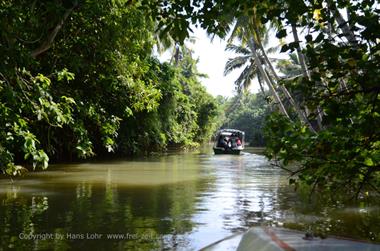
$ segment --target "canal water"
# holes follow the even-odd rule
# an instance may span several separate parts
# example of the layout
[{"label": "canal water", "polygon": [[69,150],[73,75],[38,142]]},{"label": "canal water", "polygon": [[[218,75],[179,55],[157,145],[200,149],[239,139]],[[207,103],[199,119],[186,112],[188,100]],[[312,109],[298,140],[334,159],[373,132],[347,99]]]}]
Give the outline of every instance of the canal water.
[{"label": "canal water", "polygon": [[249,149],[240,156],[230,155],[214,155],[209,147],[193,152],[174,152],[161,156],[129,160],[120,160],[64,165],[52,165],[46,172],[33,172],[24,177],[12,181],[8,179],[0,179],[0,251],[5,250],[197,250],[209,244],[238,232],[242,232],[253,226],[267,225],[294,228],[306,231],[320,231],[326,234],[335,234],[369,240],[380,240],[380,207],[363,200],[350,206],[341,202],[329,203],[323,199],[310,201],[304,196],[288,186],[287,173],[270,164],[264,156],[254,148]]}]

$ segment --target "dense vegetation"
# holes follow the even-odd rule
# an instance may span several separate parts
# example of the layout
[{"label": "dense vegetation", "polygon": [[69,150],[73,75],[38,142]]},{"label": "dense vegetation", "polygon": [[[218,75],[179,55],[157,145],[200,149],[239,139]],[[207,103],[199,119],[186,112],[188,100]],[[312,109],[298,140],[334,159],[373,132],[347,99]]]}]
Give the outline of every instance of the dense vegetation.
[{"label": "dense vegetation", "polygon": [[164,150],[169,144],[191,146],[208,139],[216,126],[217,106],[215,101],[200,84],[200,75],[196,69],[196,62],[191,56],[191,51],[183,49],[176,52],[180,54],[175,63],[161,63],[152,55],[153,47],[157,42],[154,20],[142,9],[128,1],[17,1],[0,1],[0,70],[0,167],[3,172],[13,176],[26,170],[17,163],[32,163],[34,168],[39,167],[46,168],[49,160],[61,161],[105,155],[110,153],[128,155]]},{"label": "dense vegetation", "polygon": [[[291,163],[298,163],[291,173],[297,177],[292,182],[301,181],[315,188],[323,188],[333,191],[339,188],[354,192],[378,190],[380,165],[379,53],[380,25],[376,1],[320,0],[313,1],[287,0],[241,1],[175,0],[121,1],[20,1],[16,4],[0,0],[1,22],[1,116],[0,159],[2,168],[14,171],[11,164],[21,156],[46,166],[47,154],[59,159],[69,155],[89,156],[108,151],[133,152],[160,149],[170,142],[182,143],[205,138],[199,132],[215,114],[216,110],[205,108],[215,106],[211,98],[199,98],[197,91],[206,96],[197,83],[197,72],[188,73],[189,65],[179,63],[180,55],[176,53],[175,66],[159,63],[151,56],[155,30],[181,44],[190,33],[190,24],[199,25],[210,33],[223,37],[231,34],[231,41],[237,41],[245,48],[251,64],[246,73],[247,81],[256,74],[261,82],[271,93],[270,103],[275,111],[266,124],[268,157],[281,161],[283,167]],[[263,38],[269,23],[276,32],[276,36],[283,42],[281,53],[296,52],[299,67],[282,66],[295,71],[287,76],[278,74],[272,60],[268,57]],[[207,111],[205,116],[197,114]],[[242,81],[243,86],[250,83]]]},{"label": "dense vegetation", "polygon": [[245,133],[245,141],[251,146],[256,146],[261,147],[265,146],[264,133],[264,126],[266,117],[270,114],[270,108],[267,102],[266,97],[266,93],[253,93],[245,92],[244,94],[235,96],[226,100],[219,98],[224,109],[225,113],[224,124],[221,126],[224,128],[232,128],[244,131]]},{"label": "dense vegetation", "polygon": [[[297,107],[293,106],[290,110],[290,118],[282,114],[273,114],[267,124],[268,156],[279,158],[285,166],[294,161],[299,165],[292,173],[299,179],[290,179],[291,183],[299,181],[311,185],[312,189],[323,188],[333,192],[341,188],[357,196],[363,191],[377,191],[380,186],[379,172],[380,162],[379,69],[379,14],[372,1],[351,2],[347,1],[322,1],[311,4],[305,3],[301,5],[290,2],[288,10],[283,12],[287,17],[277,17],[273,20],[284,27],[276,35],[282,39],[289,31],[288,27],[292,27],[294,42],[282,46],[282,51],[297,51],[302,73],[292,78],[281,80],[279,84],[285,86],[294,97],[306,119],[298,111],[298,119],[292,118],[292,114],[297,114]],[[305,27],[308,31],[303,40],[298,42],[297,27]],[[345,9],[349,21],[344,21],[339,9]]]},{"label": "dense vegetation", "polygon": [[[251,70],[256,70],[271,93],[273,106],[278,110],[269,119],[266,125],[268,157],[281,161],[281,166],[285,167],[291,163],[297,163],[290,172],[297,177],[290,182],[302,182],[311,186],[313,190],[322,188],[332,191],[342,189],[357,196],[364,191],[379,191],[380,149],[379,67],[380,63],[379,48],[380,31],[379,12],[376,1],[370,0],[357,1],[341,0],[337,1],[325,0],[308,1],[290,0],[239,1],[235,0],[217,1],[172,1],[162,3],[166,8],[159,9],[155,12],[162,25],[166,26],[169,32],[179,34],[179,38],[186,36],[190,22],[195,23],[199,21],[201,26],[211,33],[224,37],[231,31],[233,37],[250,49],[252,66]],[[296,52],[302,74],[290,78],[279,76],[264,48],[262,38],[268,23],[276,29],[276,35],[283,43],[281,53]]]}]

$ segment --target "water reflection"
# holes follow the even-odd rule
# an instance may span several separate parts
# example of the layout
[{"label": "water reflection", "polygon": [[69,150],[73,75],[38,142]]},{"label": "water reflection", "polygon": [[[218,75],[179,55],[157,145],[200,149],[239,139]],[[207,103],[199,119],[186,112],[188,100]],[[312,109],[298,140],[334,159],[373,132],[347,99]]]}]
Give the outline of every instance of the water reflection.
[{"label": "water reflection", "polygon": [[321,201],[309,204],[287,186],[287,177],[285,173],[269,164],[263,156],[251,153],[235,156],[224,155],[216,156],[207,150],[203,152],[172,154],[166,156],[129,161],[120,161],[74,165],[58,165],[51,168],[48,172],[34,173],[13,183],[6,179],[0,180],[0,250],[68,250],[74,248],[83,250],[196,250],[232,233],[242,231],[254,225],[280,225],[304,230],[311,227],[318,231],[348,235],[375,240],[379,240],[380,226],[380,208],[369,204],[363,204],[359,207],[331,206]]}]

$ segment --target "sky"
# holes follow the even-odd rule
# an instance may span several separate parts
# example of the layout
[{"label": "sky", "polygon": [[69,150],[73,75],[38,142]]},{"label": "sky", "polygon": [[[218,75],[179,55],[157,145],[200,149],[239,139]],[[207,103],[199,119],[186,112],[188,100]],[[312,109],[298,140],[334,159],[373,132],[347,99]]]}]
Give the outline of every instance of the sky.
[{"label": "sky", "polygon": [[[200,81],[206,88],[209,93],[216,97],[216,96],[221,95],[227,97],[235,96],[236,92],[234,83],[243,69],[237,69],[233,71],[226,76],[223,75],[225,65],[228,59],[234,57],[234,53],[225,50],[226,45],[226,41],[216,37],[211,41],[211,40],[203,29],[192,27],[194,33],[189,35],[196,41],[193,43],[189,42],[185,44],[194,50],[193,59],[200,59],[197,66],[199,72],[208,75],[208,78],[201,78]],[[257,81],[253,79],[250,90],[252,92],[258,92],[259,88]],[[167,52],[160,56],[161,60],[165,61],[170,59],[170,53]]]},{"label": "sky", "polygon": [[[211,41],[204,30],[199,28],[194,28],[192,36],[196,39],[194,44],[188,44],[194,51],[193,57],[199,59],[198,66],[199,73],[205,73],[209,77],[205,79],[201,79],[202,84],[206,87],[207,91],[214,96],[221,95],[231,97],[236,94],[234,82],[238,77],[241,71],[240,69],[236,69],[225,77],[223,73],[225,64],[229,58],[235,55],[231,52],[225,51],[226,42],[216,37]],[[251,92],[256,92],[259,88],[258,84],[254,80],[252,83]]]}]

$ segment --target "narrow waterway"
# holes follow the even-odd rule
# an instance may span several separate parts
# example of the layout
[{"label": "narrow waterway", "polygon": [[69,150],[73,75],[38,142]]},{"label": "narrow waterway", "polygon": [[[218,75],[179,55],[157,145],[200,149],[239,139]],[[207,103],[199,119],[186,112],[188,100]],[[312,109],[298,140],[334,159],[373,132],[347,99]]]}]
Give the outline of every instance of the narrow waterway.
[{"label": "narrow waterway", "polygon": [[0,250],[171,250],[197,250],[213,242],[237,232],[241,232],[254,225],[270,225],[290,227],[300,229],[318,229],[322,231],[370,240],[380,240],[380,208],[364,201],[355,206],[349,206],[337,203],[333,205],[327,204],[322,201],[310,204],[287,185],[287,174],[271,164],[254,149],[249,149],[240,156],[228,155],[214,155],[209,146],[202,150],[184,153],[170,153],[164,156],[127,160],[50,166],[48,171],[29,173],[26,177],[12,181],[5,179],[0,179]]}]

